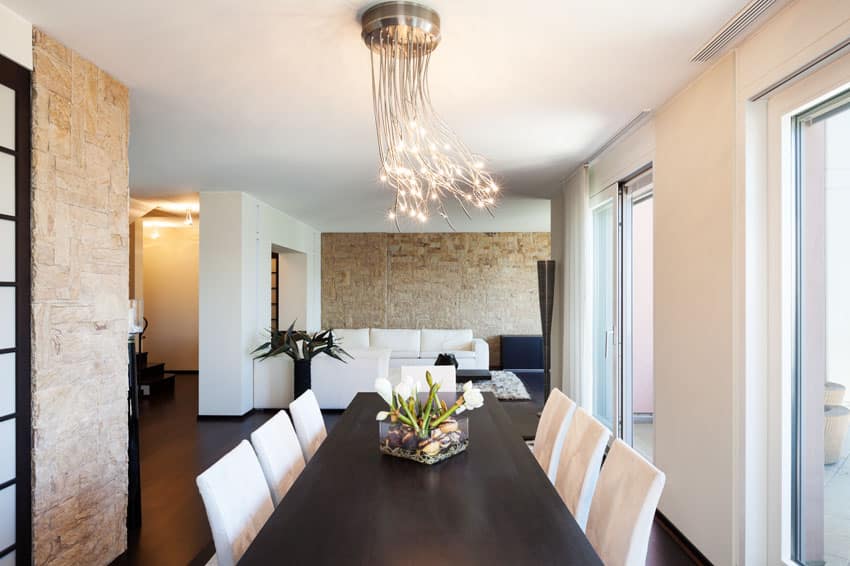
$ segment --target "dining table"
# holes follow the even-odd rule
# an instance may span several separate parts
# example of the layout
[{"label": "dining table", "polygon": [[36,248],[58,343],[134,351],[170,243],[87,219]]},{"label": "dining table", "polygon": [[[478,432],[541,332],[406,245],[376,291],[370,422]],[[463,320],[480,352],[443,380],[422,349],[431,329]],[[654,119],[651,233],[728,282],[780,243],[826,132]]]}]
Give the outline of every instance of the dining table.
[{"label": "dining table", "polygon": [[447,566],[464,565],[594,565],[603,563],[494,395],[486,392],[484,406],[462,414],[469,418],[469,445],[465,451],[437,464],[427,465],[380,453],[377,414],[387,406],[377,393],[358,393],[239,561],[240,565],[282,564],[295,565]]}]

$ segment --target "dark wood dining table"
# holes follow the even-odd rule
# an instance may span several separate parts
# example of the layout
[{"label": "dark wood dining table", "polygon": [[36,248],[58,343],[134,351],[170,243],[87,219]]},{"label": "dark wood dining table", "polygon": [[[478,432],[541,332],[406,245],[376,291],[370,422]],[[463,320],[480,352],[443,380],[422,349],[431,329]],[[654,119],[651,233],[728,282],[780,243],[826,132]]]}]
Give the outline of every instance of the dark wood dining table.
[{"label": "dark wood dining table", "polygon": [[240,560],[239,565],[284,564],[290,565],[451,566],[488,565],[601,565],[601,560],[518,433],[513,428],[508,415],[492,393],[485,393],[485,406],[468,413],[470,443],[466,451],[433,467],[381,454],[378,448],[378,425],[374,416],[386,406],[376,393],[361,393],[357,395]]}]

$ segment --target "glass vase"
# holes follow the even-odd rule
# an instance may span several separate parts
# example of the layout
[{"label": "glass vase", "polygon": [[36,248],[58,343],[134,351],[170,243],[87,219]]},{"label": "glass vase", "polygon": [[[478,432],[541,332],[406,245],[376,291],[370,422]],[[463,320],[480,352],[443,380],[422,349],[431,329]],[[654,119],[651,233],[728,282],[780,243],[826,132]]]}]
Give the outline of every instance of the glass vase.
[{"label": "glass vase", "polygon": [[388,419],[379,422],[379,448],[382,453],[392,456],[411,460],[428,465],[432,465],[452,457],[466,450],[469,443],[469,431],[468,418],[464,416],[450,418],[423,434],[417,433],[411,426],[398,422],[392,422]]}]

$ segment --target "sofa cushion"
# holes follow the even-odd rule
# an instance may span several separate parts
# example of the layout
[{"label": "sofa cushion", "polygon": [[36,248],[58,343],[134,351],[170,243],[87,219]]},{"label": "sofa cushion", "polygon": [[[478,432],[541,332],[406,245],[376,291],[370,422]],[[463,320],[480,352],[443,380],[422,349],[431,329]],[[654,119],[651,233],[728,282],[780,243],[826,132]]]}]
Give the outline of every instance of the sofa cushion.
[{"label": "sofa cushion", "polygon": [[375,348],[381,348],[393,350],[393,357],[407,356],[414,352],[413,357],[417,357],[420,350],[420,330],[396,329],[376,329],[374,328],[370,330],[370,347]]},{"label": "sofa cushion", "polygon": [[420,358],[424,359],[435,360],[439,354],[444,353],[453,354],[458,359],[472,359],[476,357],[476,353],[474,351],[464,350],[440,350],[442,351],[422,352],[420,354]]},{"label": "sofa cushion", "polygon": [[334,329],[333,334],[335,341],[339,341],[339,345],[346,350],[352,349],[357,350],[364,350],[370,348],[369,331],[368,327],[360,329]]},{"label": "sofa cushion", "polygon": [[422,329],[421,336],[420,350],[424,352],[459,350],[474,350],[473,341],[473,333],[471,329],[450,330],[448,329]]}]

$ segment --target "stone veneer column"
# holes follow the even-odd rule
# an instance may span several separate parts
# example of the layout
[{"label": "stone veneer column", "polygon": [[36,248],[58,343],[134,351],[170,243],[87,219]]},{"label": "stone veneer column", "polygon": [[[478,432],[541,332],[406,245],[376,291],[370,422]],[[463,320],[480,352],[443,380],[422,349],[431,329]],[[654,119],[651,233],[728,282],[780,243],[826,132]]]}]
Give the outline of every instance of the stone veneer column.
[{"label": "stone veneer column", "polygon": [[107,564],[126,548],[127,455],[127,356],[126,343],[128,299],[128,172],[129,98],[127,87],[38,29],[33,33],[32,285],[33,317],[32,329],[33,497],[34,562],[38,564]]}]

